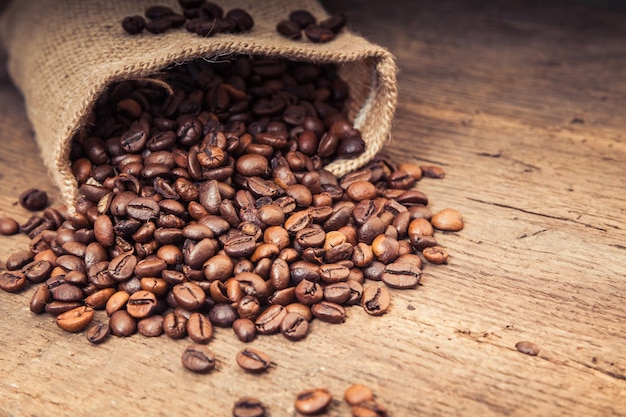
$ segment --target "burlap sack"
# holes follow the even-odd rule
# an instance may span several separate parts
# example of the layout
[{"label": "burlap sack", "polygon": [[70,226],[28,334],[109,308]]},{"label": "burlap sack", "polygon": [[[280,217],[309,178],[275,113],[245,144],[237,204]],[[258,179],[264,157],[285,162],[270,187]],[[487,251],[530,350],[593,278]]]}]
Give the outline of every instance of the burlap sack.
[{"label": "burlap sack", "polygon": [[221,34],[208,38],[199,37],[181,29],[158,35],[146,33],[131,37],[122,30],[120,23],[124,16],[142,14],[148,5],[161,4],[180,10],[177,0],[49,0],[27,1],[15,0],[7,7],[0,21],[0,33],[9,57],[9,73],[23,94],[43,160],[59,188],[66,203],[71,207],[77,196],[77,185],[71,172],[68,156],[73,135],[79,130],[100,94],[113,83],[121,80],[146,77],[174,65],[201,58],[210,60],[221,59],[232,54],[260,55],[321,63],[336,63],[340,65],[340,75],[349,83],[353,100],[350,105],[350,115],[366,142],[366,152],[356,159],[335,161],[326,167],[337,175],[342,175],[365,164],[379,151],[389,135],[397,97],[396,68],[392,54],[345,29],[333,42],[322,44],[286,39],[275,32],[275,25],[296,8],[308,9],[320,20],[328,15],[315,0],[217,0],[225,10],[238,7],[249,11],[256,23],[250,32],[239,34]]}]

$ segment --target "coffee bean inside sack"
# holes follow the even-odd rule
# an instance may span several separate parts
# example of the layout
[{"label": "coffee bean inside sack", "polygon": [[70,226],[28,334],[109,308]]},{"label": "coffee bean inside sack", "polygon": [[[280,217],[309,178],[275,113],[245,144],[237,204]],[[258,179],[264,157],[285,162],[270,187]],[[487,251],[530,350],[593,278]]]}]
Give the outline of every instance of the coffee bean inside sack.
[{"label": "coffee bean inside sack", "polygon": [[[434,218],[425,195],[413,187],[422,176],[419,166],[407,163],[401,166],[380,155],[358,170],[339,178],[323,167],[337,158],[350,159],[363,153],[367,145],[346,114],[346,104],[350,99],[349,87],[337,74],[335,66],[233,55],[228,61],[213,63],[201,60],[177,66],[152,78],[115,83],[99,98],[85,128],[76,134],[70,154],[71,166],[81,195],[74,207],[49,208],[29,221],[30,247],[7,258],[6,271],[0,272],[0,288],[11,293],[32,289],[31,311],[54,315],[60,328],[70,332],[88,331],[87,338],[92,343],[104,342],[108,334],[125,338],[138,332],[147,337],[189,338],[194,344],[183,356],[183,365],[194,372],[207,372],[215,366],[212,357],[200,348],[214,338],[213,327],[233,327],[236,337],[248,343],[259,334],[280,334],[294,343],[307,337],[312,319],[338,325],[349,319],[346,310],[355,305],[374,317],[394,310],[391,299],[396,289],[415,289],[422,279],[422,257],[435,264],[447,261],[435,237],[435,229],[460,230],[463,221],[458,212],[446,211]],[[31,189],[23,199],[38,202],[32,207],[43,208],[43,200]],[[4,220],[7,235],[16,225]]]}]

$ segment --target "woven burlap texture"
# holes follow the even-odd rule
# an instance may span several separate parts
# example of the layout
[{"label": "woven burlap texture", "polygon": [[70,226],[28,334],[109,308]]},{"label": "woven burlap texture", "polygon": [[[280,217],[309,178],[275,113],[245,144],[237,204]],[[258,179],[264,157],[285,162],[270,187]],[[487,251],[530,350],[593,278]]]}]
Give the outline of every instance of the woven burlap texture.
[{"label": "woven burlap texture", "polygon": [[14,0],[0,20],[0,36],[9,56],[8,67],[10,75],[24,96],[29,118],[33,126],[42,157],[66,203],[72,207],[78,195],[77,184],[72,174],[68,156],[73,136],[86,122],[96,100],[109,85],[122,80],[146,77],[165,70],[169,67],[196,59],[222,60],[233,54],[274,57],[318,63],[337,63],[342,77],[351,87],[350,115],[367,144],[366,152],[358,158],[334,161],[326,167],[338,176],[360,167],[372,159],[388,139],[397,99],[396,68],[393,56],[386,50],[345,29],[334,41],[317,45],[306,40],[294,41],[281,36],[275,31],[276,24],[296,8],[308,9],[319,19],[329,16],[315,0],[230,0],[218,2],[224,9],[243,8],[253,16],[256,25],[250,32],[239,34],[221,34],[208,38],[199,37],[181,29],[155,35],[146,32],[135,36],[127,35],[122,29],[120,23],[124,16],[140,14],[150,5],[159,4],[181,10],[176,0],[143,1],[135,0],[48,0],[28,1]]}]

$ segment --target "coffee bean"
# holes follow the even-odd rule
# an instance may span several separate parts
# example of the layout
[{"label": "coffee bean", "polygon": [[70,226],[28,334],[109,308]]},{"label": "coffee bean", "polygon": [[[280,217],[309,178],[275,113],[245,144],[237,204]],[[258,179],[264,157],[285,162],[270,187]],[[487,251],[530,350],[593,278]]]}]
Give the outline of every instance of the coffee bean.
[{"label": "coffee bean", "polygon": [[145,20],[142,16],[137,15],[133,16],[128,16],[124,18],[121,23],[123,29],[129,34],[134,35],[140,33],[144,29],[146,24]]},{"label": "coffee bean", "polygon": [[187,321],[187,333],[190,339],[196,343],[204,344],[208,343],[212,336],[213,332],[213,328],[209,319],[204,315],[200,313],[196,312],[192,313]]},{"label": "coffee bean", "polygon": [[433,216],[431,220],[431,224],[436,228],[440,230],[451,231],[459,231],[463,229],[464,225],[463,218],[461,214],[456,210],[447,208],[440,211]]},{"label": "coffee bean", "polygon": [[368,314],[376,316],[384,314],[388,309],[390,302],[390,294],[386,287],[371,285],[365,287],[363,291],[361,305]]},{"label": "coffee bean", "polygon": [[157,306],[157,298],[151,291],[141,290],[131,294],[126,304],[126,310],[130,316],[136,319],[140,319],[145,318],[153,314]]},{"label": "coffee bean", "polygon": [[281,333],[288,339],[292,341],[296,341],[304,339],[308,335],[309,327],[308,320],[304,316],[297,312],[289,312],[283,319],[281,326]]},{"label": "coffee bean", "polygon": [[88,341],[93,344],[99,344],[105,341],[109,334],[109,325],[101,323],[97,323],[90,326],[85,333],[85,335]]},{"label": "coffee bean", "polygon": [[299,24],[291,20],[283,20],[278,23],[276,27],[276,31],[283,36],[295,40],[301,39],[302,35],[302,31]]},{"label": "coffee bean", "polygon": [[232,9],[226,14],[226,18],[230,19],[235,22],[236,26],[236,31],[240,32],[249,31],[254,25],[254,21],[248,12],[242,9]]},{"label": "coffee bean", "polygon": [[163,326],[164,320],[163,316],[158,315],[154,315],[140,320],[137,324],[137,332],[146,337],[156,337],[160,336],[163,332]]},{"label": "coffee bean", "polygon": [[0,217],[0,235],[6,235],[4,236],[12,235],[16,234],[19,230],[19,224],[14,219],[7,217]]},{"label": "coffee bean", "polygon": [[448,254],[446,250],[439,246],[428,247],[423,249],[422,253],[425,259],[429,262],[435,264],[443,264],[447,263],[448,258]]},{"label": "coffee bean", "polygon": [[209,312],[209,318],[212,324],[219,327],[230,327],[238,317],[236,310],[228,304],[222,303],[217,303]]},{"label": "coffee bean", "polygon": [[6,269],[10,271],[14,271],[22,268],[34,260],[34,255],[28,250],[20,250],[13,253],[6,259],[5,264]]},{"label": "coffee bean", "polygon": [[21,206],[28,210],[32,211],[36,211],[44,209],[48,203],[48,197],[46,192],[35,188],[34,188],[23,191],[19,197],[19,202]]},{"label": "coffee bean", "polygon": [[254,373],[262,372],[268,369],[271,364],[270,358],[264,353],[255,349],[247,348],[237,353],[236,357],[236,361],[239,366],[246,371]]},{"label": "coffee bean", "polygon": [[330,404],[332,400],[332,396],[327,388],[316,388],[303,391],[297,394],[294,406],[298,412],[307,415],[312,415],[324,412]]},{"label": "coffee bean", "polygon": [[187,318],[184,316],[175,312],[170,312],[164,316],[162,326],[163,324],[163,332],[169,337],[173,339],[179,339],[183,338],[187,336]]},{"label": "coffee bean", "polygon": [[191,282],[186,282],[172,287],[172,292],[174,297],[180,306],[190,311],[195,311],[204,305],[206,298],[206,294],[198,285]]},{"label": "coffee bean", "polygon": [[125,310],[118,310],[111,315],[109,319],[109,326],[111,334],[120,337],[128,337],[136,333],[137,329],[137,324],[135,319]]},{"label": "coffee bean", "polygon": [[519,341],[521,342],[517,342],[515,346],[518,351],[527,355],[533,356],[537,356],[540,350],[538,346],[535,344],[531,342],[525,341]]},{"label": "coffee bean", "polygon": [[441,167],[433,165],[423,165],[418,167],[422,170],[422,172],[424,177],[439,179],[441,179],[445,177],[445,171]]},{"label": "coffee bean", "polygon": [[344,399],[349,405],[354,406],[366,401],[373,401],[374,398],[372,390],[368,387],[364,385],[360,384],[353,384],[345,390],[344,395]]},{"label": "coffee bean", "polygon": [[287,314],[285,307],[280,305],[275,304],[270,306],[265,310],[256,318],[255,323],[257,333],[262,335],[273,334],[279,332],[282,321]]},{"label": "coffee bean", "polygon": [[190,371],[197,373],[207,373],[215,368],[215,356],[205,345],[195,344],[191,344],[184,351],[181,358],[183,366]]},{"label": "coffee bean", "polygon": [[46,284],[39,286],[35,291],[32,297],[29,305],[31,312],[37,314],[44,313],[47,303],[51,301],[51,294]]},{"label": "coffee bean", "polygon": [[79,332],[86,328],[91,322],[94,316],[94,311],[91,307],[81,306],[60,314],[56,318],[57,325],[62,329],[74,333]]},{"label": "coffee bean", "polygon": [[16,293],[23,289],[26,284],[26,278],[21,271],[4,271],[0,273],[0,289],[1,289],[7,292]]},{"label": "coffee bean", "polygon": [[311,25],[316,23],[316,19],[309,11],[302,9],[297,9],[299,10],[294,10],[290,12],[289,16],[289,20],[293,21],[294,23],[298,24],[299,27],[303,29]]},{"label": "coffee bean", "polygon": [[345,310],[341,305],[334,303],[326,301],[322,301],[311,306],[311,311],[313,315],[318,319],[325,322],[329,323],[336,324],[344,322],[346,318],[346,314]]},{"label": "coffee bean", "polygon": [[412,264],[404,262],[397,262],[389,264],[386,266],[382,275],[382,281],[391,288],[403,289],[414,288],[418,285],[421,279],[421,272],[418,267]]},{"label": "coffee bean", "polygon": [[235,334],[239,340],[245,343],[249,343],[256,338],[256,328],[254,323],[252,320],[244,318],[239,318],[232,323],[232,327]]},{"label": "coffee bean", "polygon": [[243,397],[236,401],[233,407],[232,413],[233,417],[264,417],[266,414],[266,409],[262,402],[256,398],[248,397]]}]

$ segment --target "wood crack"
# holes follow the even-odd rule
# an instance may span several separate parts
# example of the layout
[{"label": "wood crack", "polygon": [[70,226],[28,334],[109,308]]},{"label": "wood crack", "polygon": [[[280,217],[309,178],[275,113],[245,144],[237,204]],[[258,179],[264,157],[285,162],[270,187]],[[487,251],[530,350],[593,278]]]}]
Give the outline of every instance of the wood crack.
[{"label": "wood crack", "polygon": [[597,230],[601,231],[606,232],[607,230],[603,228],[569,218],[560,216],[555,216],[547,214],[521,208],[505,204],[487,201],[468,197],[468,200],[483,204],[509,209],[529,214],[551,219],[564,221],[578,224]]},{"label": "wood crack", "polygon": [[614,378],[618,380],[626,381],[626,375],[600,368],[581,361],[573,360],[576,363],[589,369],[597,371],[610,377]]}]

